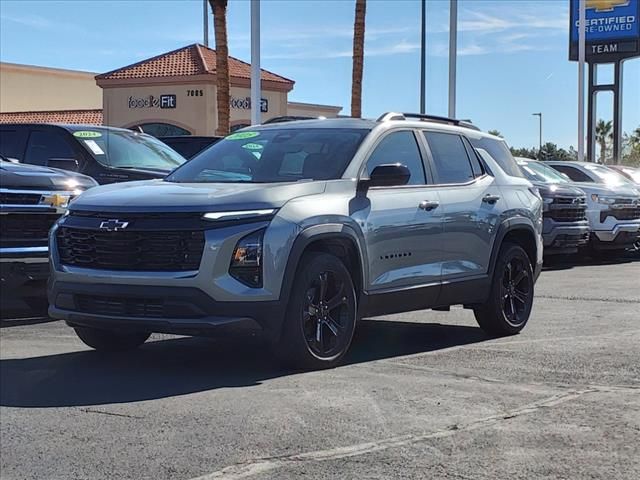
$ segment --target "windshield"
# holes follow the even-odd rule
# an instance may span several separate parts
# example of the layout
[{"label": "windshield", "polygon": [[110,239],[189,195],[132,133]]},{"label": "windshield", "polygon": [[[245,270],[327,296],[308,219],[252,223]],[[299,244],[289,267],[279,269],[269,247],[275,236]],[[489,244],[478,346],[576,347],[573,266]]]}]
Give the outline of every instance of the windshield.
[{"label": "windshield", "polygon": [[186,161],[182,156],[160,141],[151,136],[135,132],[101,130],[96,130],[90,131],[77,131],[73,132],[74,137],[87,149],[98,162],[106,166],[116,168],[134,168],[170,171],[181,165]]},{"label": "windshield", "polygon": [[560,173],[548,166],[535,161],[528,161],[526,162],[520,162],[520,167],[527,179],[534,181],[546,183],[569,183],[568,179]]},{"label": "windshield", "polygon": [[639,183],[640,185],[640,169],[630,168],[624,168],[623,166],[622,171],[630,177],[635,183]]},{"label": "windshield", "polygon": [[229,183],[244,182],[253,183],[292,182],[304,180],[324,180],[340,178],[362,141],[369,131],[364,129],[353,129],[276,128],[261,130],[236,132],[205,150],[167,177],[166,181],[179,182],[220,182]]},{"label": "windshield", "polygon": [[603,183],[612,186],[633,185],[631,181],[618,172],[614,170],[601,165],[592,164],[588,164],[583,166],[588,170],[594,175]]}]

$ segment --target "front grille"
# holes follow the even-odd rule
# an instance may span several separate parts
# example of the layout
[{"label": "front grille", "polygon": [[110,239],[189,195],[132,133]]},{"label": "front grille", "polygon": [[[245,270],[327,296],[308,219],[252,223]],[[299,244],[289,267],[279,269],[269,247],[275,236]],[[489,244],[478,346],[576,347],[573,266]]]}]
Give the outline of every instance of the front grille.
[{"label": "front grille", "polygon": [[640,219],[640,206],[638,207],[631,207],[619,209],[610,210],[602,211],[600,214],[600,219],[602,223],[610,216],[611,216],[618,220],[636,220]]},{"label": "front grille", "polygon": [[544,216],[552,219],[557,222],[574,222],[586,220],[586,207],[578,207],[576,208],[564,208],[552,209],[547,212],[545,212]]},{"label": "front grille", "polygon": [[199,268],[204,246],[204,231],[116,231],[112,232],[64,227],[60,227],[57,232],[58,250],[62,264],[87,268],[113,270],[140,271],[191,271]]},{"label": "front grille", "polygon": [[204,315],[195,307],[179,303],[170,303],[161,298],[114,297],[107,297],[91,295],[74,295],[75,309],[80,312],[90,314],[120,317],[167,318],[198,318]]},{"label": "front grille", "polygon": [[24,213],[9,213],[0,215],[0,246],[4,247],[35,246],[46,245],[49,231],[59,217],[59,214],[54,214],[34,213],[30,214]]},{"label": "front grille", "polygon": [[5,192],[0,192],[0,204],[5,205],[38,205],[40,201],[41,195],[38,193],[27,193]]}]

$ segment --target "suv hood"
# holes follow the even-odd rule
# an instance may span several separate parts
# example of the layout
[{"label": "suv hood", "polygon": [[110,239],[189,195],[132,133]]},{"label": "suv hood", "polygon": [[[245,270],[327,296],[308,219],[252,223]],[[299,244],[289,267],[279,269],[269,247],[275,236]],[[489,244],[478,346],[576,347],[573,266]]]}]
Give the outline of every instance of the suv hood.
[{"label": "suv hood", "polygon": [[288,201],[297,197],[322,193],[325,188],[326,182],[307,182],[260,184],[238,183],[174,183],[161,180],[149,180],[107,185],[91,189],[75,200],[70,206],[70,210],[109,212],[209,212],[274,208],[280,208]]},{"label": "suv hood", "polygon": [[90,177],[74,172],[49,167],[3,161],[0,161],[0,186],[3,188],[26,189],[63,190],[72,190],[78,188],[84,189],[92,187],[98,184]]}]

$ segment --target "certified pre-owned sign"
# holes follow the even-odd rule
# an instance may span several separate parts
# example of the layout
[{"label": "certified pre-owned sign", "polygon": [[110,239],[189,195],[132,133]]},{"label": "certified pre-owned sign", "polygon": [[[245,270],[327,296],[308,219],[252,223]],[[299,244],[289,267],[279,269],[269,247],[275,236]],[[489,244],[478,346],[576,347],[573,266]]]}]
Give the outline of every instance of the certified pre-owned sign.
[{"label": "certified pre-owned sign", "polygon": [[[586,20],[585,24],[586,42],[586,56],[588,61],[595,63],[608,63],[640,55],[640,0],[586,0]],[[578,60],[579,0],[571,0],[570,51],[570,60]]]},{"label": "certified pre-owned sign", "polygon": [[128,99],[128,108],[152,108],[171,109],[176,108],[176,94],[164,94],[157,97],[150,94],[148,97],[138,98],[131,96]]}]

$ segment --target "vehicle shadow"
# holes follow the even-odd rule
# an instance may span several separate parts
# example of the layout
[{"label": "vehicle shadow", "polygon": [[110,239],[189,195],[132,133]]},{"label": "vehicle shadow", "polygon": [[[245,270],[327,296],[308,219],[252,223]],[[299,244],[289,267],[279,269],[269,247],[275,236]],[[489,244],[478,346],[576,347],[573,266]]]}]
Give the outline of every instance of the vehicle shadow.
[{"label": "vehicle shadow", "polygon": [[[257,385],[266,380],[296,373],[282,368],[261,339],[255,338],[218,339],[181,337],[149,342],[138,350],[117,354],[107,354],[88,350],[38,357],[0,360],[0,405],[15,407],[48,407],[81,406],[133,402],[169,397],[222,388],[243,387]],[[362,320],[345,364],[354,364],[480,342],[489,338],[477,327],[375,320]]]},{"label": "vehicle shadow", "polygon": [[543,271],[555,271],[571,269],[571,268],[585,266],[608,266],[632,263],[640,261],[638,254],[627,253],[615,255],[597,257],[591,256],[571,255],[545,258],[545,262],[543,267]]}]

